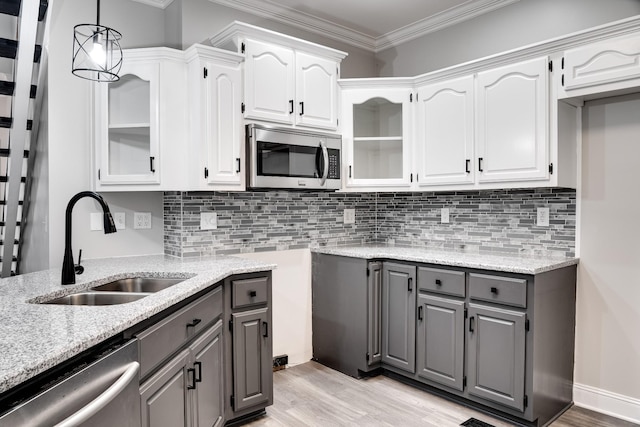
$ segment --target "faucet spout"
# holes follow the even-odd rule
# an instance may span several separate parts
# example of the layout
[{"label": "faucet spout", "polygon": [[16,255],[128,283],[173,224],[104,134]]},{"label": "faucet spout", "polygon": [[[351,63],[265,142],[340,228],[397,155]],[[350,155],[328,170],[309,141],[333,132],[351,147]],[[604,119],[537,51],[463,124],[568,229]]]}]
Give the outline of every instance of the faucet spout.
[{"label": "faucet spout", "polygon": [[62,285],[75,284],[75,268],[71,244],[72,226],[72,211],[77,201],[85,197],[90,197],[96,200],[100,205],[103,211],[104,219],[104,233],[108,234],[116,232],[115,224],[107,204],[100,195],[92,191],[84,191],[78,193],[72,197],[68,203],[66,210],[65,223],[65,246],[62,270]]}]

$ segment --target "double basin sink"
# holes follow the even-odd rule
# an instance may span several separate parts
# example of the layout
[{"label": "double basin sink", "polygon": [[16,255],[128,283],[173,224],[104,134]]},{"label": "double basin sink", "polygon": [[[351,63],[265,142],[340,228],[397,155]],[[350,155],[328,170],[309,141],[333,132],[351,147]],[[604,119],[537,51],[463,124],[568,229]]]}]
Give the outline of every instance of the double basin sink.
[{"label": "double basin sink", "polygon": [[122,304],[139,300],[151,294],[168,288],[185,280],[184,278],[166,278],[144,277],[136,277],[117,280],[101,285],[93,287],[88,290],[68,295],[41,303],[45,304],[70,305],[86,305],[93,306]]}]

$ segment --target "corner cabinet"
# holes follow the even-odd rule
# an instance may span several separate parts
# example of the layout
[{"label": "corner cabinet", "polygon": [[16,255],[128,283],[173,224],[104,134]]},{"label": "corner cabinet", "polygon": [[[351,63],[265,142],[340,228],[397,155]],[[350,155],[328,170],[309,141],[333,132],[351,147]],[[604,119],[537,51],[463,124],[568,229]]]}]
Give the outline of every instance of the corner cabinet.
[{"label": "corner cabinet", "polygon": [[[387,370],[393,377],[421,387],[433,387],[448,397],[519,423],[544,426],[572,405],[572,395],[575,318],[576,266],[570,266],[534,275],[529,275],[427,264],[361,259],[314,253],[312,271],[313,307],[313,359],[354,377]],[[376,309],[381,317],[380,331],[382,342],[380,363],[369,364],[370,349],[375,348],[376,322],[371,322]],[[371,277],[375,277],[375,266],[382,263],[382,289],[379,305],[367,292]]]},{"label": "corner cabinet", "polygon": [[185,91],[186,79],[183,55],[181,51],[165,48],[150,48],[146,49],[132,49],[123,51],[123,64],[118,82],[94,84],[95,107],[94,112],[95,153],[93,181],[97,191],[158,191],[180,189],[186,184],[182,174],[186,168],[187,142],[184,138],[187,116],[185,111],[187,103]]},{"label": "corner cabinet", "polygon": [[244,56],[244,107],[243,111],[245,119],[271,122],[294,126],[317,128],[335,131],[338,127],[338,93],[337,80],[339,76],[340,63],[347,53],[243,23],[235,22],[223,30],[211,40],[213,46],[232,49]]},{"label": "corner cabinet", "polygon": [[188,73],[189,115],[189,139],[191,147],[189,154],[189,189],[194,190],[206,190],[241,191],[245,189],[244,152],[244,132],[242,122],[241,103],[242,86],[241,65],[243,57],[237,54],[201,45],[194,45],[185,51]]},{"label": "corner cabinet", "polygon": [[346,178],[346,187],[357,189],[374,189],[378,188],[399,189],[409,189],[413,180],[410,163],[412,148],[412,112],[411,103],[413,96],[410,86],[394,81],[390,87],[381,87],[378,83],[386,81],[378,79],[351,79],[341,80],[342,94],[342,130],[344,157],[343,174]]}]

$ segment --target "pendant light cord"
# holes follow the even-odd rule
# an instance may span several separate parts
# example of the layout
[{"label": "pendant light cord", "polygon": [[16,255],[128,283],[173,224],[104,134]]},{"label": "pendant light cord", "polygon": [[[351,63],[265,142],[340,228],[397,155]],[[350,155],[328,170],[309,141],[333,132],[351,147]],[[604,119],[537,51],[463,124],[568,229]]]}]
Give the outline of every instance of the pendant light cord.
[{"label": "pendant light cord", "polygon": [[96,24],[99,25],[100,23],[100,0],[97,0],[97,15]]}]

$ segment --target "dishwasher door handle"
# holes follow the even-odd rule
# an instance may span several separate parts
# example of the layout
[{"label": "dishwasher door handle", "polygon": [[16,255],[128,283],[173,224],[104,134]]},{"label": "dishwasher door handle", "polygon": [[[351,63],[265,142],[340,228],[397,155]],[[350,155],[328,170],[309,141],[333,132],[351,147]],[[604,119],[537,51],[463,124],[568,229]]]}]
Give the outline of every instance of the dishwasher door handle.
[{"label": "dishwasher door handle", "polygon": [[103,408],[115,398],[130,384],[132,380],[137,379],[140,366],[139,362],[131,362],[128,366],[124,373],[106,390],[92,401],[81,409],[61,422],[55,425],[55,427],[77,427],[99,412]]}]

